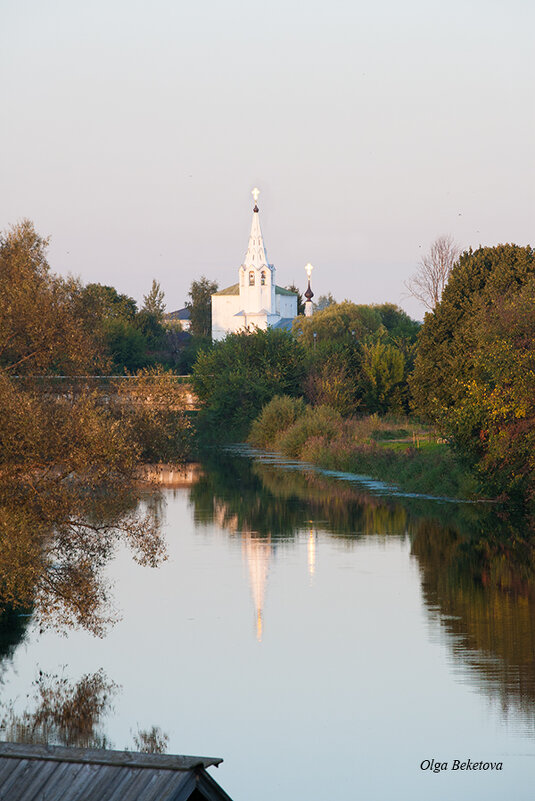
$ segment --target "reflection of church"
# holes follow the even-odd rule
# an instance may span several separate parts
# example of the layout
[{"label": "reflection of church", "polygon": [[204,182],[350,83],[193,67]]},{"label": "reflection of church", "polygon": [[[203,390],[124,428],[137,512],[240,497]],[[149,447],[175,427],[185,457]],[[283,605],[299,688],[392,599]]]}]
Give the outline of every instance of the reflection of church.
[{"label": "reflection of church", "polygon": [[259,211],[257,201],[259,192],[256,188],[253,192],[255,203],[248,246],[244,261],[238,272],[238,282],[212,295],[212,335],[214,340],[222,339],[229,333],[233,333],[243,330],[265,329],[269,327],[289,329],[293,320],[297,315],[297,294],[275,284],[275,267],[268,263],[259,218]]},{"label": "reflection of church", "polygon": [[[267,580],[273,549],[271,537],[262,538],[247,530],[242,530],[242,553],[248,567],[251,590],[255,608],[256,630],[257,640],[261,642],[263,633],[263,613]],[[316,533],[311,529],[309,533],[307,544],[308,568],[309,574],[312,579],[315,571],[316,551]]]}]

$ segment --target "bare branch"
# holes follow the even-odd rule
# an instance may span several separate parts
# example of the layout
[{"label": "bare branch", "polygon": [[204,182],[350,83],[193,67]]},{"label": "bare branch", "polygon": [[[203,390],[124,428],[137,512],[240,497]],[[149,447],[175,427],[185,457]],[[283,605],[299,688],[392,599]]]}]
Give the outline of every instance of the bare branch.
[{"label": "bare branch", "polygon": [[452,269],[460,254],[460,250],[451,235],[444,235],[437,238],[431,246],[429,253],[423,256],[416,271],[405,283],[408,293],[432,312],[440,301],[440,300]]}]

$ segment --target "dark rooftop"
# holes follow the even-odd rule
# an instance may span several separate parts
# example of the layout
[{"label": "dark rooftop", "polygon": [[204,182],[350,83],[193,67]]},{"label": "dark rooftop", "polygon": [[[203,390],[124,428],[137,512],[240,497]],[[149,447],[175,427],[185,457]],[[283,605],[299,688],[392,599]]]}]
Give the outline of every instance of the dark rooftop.
[{"label": "dark rooftop", "polygon": [[14,801],[28,801],[45,798],[49,801],[106,801],[113,798],[123,801],[187,801],[190,797],[210,801],[231,801],[229,797],[205,769],[221,763],[221,758],[138,753],[119,751],[10,743],[0,742],[0,797]]}]

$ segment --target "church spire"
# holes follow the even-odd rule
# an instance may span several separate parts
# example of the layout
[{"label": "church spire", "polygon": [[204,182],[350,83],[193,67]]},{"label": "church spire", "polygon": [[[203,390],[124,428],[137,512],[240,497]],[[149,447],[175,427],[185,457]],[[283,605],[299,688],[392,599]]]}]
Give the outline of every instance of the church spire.
[{"label": "church spire", "polygon": [[263,237],[260,225],[259,216],[259,209],[257,203],[260,192],[256,187],[251,191],[255,202],[253,210],[253,215],[247,251],[244,259],[243,266],[248,269],[259,269],[262,267],[269,267],[267,260],[267,255],[263,240]]}]

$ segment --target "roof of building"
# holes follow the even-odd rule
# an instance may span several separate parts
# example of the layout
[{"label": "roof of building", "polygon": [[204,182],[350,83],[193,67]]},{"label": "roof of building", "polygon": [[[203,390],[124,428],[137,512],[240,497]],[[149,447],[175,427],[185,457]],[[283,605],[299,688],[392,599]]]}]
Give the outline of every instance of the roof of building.
[{"label": "roof of building", "polygon": [[282,287],[276,286],[275,291],[276,289],[276,294],[283,295],[285,295],[297,297],[297,293]]},{"label": "roof of building", "polygon": [[239,295],[239,284],[237,283],[217,292],[211,296],[232,295]]},{"label": "roof of building", "polygon": [[[215,293],[213,294],[216,296],[239,295],[239,284],[237,283]],[[296,293],[279,286],[275,287],[276,294],[280,295],[284,295],[297,297]]]},{"label": "roof of building", "polygon": [[274,329],[280,329],[289,331],[292,330],[292,325],[294,318],[282,318],[271,327]]},{"label": "roof of building", "polygon": [[266,251],[261,230],[259,216],[259,210],[255,199],[255,205],[253,211],[251,229],[248,244],[248,248],[243,263],[244,266],[258,268],[265,267],[269,268],[273,266],[268,264]]},{"label": "roof of building", "polygon": [[164,314],[164,319],[175,320],[189,320],[191,317],[190,310],[185,307],[184,308],[171,312]]},{"label": "roof of building", "polygon": [[64,801],[105,801],[120,798],[124,801],[186,801],[195,793],[208,801],[231,801],[228,795],[206,771],[207,767],[221,764],[222,758],[135,753],[123,751],[9,743],[2,742],[0,746],[0,784],[2,796],[13,801],[30,801],[37,798],[60,798]]}]

